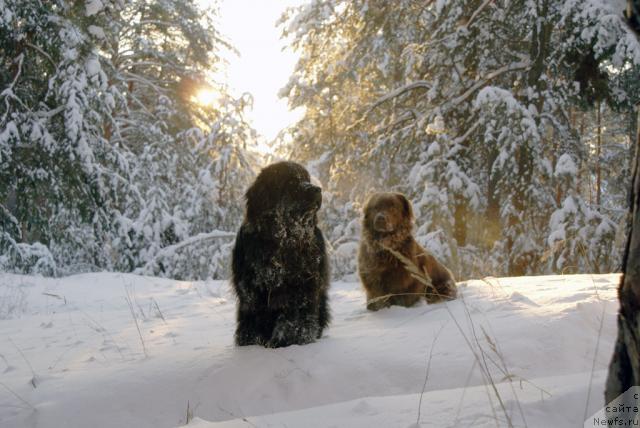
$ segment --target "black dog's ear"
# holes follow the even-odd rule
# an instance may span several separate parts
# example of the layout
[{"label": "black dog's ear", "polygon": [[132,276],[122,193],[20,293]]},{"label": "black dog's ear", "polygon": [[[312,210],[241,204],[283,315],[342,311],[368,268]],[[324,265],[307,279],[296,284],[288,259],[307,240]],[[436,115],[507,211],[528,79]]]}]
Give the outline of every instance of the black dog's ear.
[{"label": "black dog's ear", "polygon": [[404,211],[404,212],[411,221],[415,218],[414,217],[412,206],[411,203],[404,194],[400,193],[395,193],[395,196],[399,199],[402,204]]},{"label": "black dog's ear", "polygon": [[249,222],[254,221],[260,217],[261,213],[267,212],[270,202],[268,192],[268,187],[264,180],[259,176],[249,188],[245,194],[246,204],[246,217]]}]

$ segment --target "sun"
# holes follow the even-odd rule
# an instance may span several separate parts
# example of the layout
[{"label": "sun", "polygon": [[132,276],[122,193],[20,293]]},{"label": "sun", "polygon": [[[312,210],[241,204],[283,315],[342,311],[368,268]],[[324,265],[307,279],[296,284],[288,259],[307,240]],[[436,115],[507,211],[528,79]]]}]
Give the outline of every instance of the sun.
[{"label": "sun", "polygon": [[[288,43],[281,38],[282,28],[276,26],[276,22],[287,7],[303,5],[311,0],[289,0],[267,1],[245,0],[196,0],[204,6],[219,6],[218,24],[216,28],[234,47],[240,55],[234,50],[222,50],[220,54],[228,64],[216,79],[228,84],[228,94],[234,98],[239,98],[245,93],[252,93],[253,101],[252,108],[246,111],[246,117],[257,132],[269,141],[274,140],[280,131],[298,121],[303,113],[290,111],[287,101],[278,96],[280,89],[286,85],[294,71],[299,55],[291,49],[282,49]],[[200,105],[207,105],[210,95],[198,92],[196,98]]]},{"label": "sun", "polygon": [[210,106],[214,104],[219,98],[219,94],[216,90],[209,88],[205,88],[199,90],[195,95],[195,101],[199,104],[203,106]]}]

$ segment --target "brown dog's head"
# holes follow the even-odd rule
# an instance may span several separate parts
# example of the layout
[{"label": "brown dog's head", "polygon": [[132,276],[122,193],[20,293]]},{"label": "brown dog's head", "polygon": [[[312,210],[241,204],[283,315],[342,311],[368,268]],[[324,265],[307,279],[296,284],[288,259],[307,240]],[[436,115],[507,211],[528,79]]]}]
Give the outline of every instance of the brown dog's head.
[{"label": "brown dog's head", "polygon": [[364,208],[363,227],[364,230],[372,239],[388,241],[384,245],[389,245],[398,240],[404,238],[411,233],[411,229],[413,221],[413,212],[410,201],[403,194],[397,193],[376,193],[370,196]]},{"label": "brown dog's head", "polygon": [[310,183],[310,174],[303,166],[296,163],[284,161],[276,163],[268,166],[262,170],[250,188],[246,192],[247,209],[246,213],[247,219],[251,222],[258,221],[262,218],[269,217],[275,214],[282,215],[291,218],[313,215],[319,210],[322,201],[321,188]]}]

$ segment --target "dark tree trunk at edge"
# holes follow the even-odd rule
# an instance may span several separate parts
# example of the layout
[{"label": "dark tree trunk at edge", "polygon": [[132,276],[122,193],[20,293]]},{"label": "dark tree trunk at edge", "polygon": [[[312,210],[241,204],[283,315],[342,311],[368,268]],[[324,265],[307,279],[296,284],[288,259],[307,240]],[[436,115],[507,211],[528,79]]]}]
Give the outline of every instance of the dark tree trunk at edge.
[{"label": "dark tree trunk at edge", "polygon": [[635,153],[633,165],[632,186],[630,196],[630,227],[622,265],[623,274],[618,291],[620,306],[617,322],[618,328],[618,334],[613,356],[609,368],[608,378],[606,383],[605,398],[607,404],[633,386],[640,386],[640,169],[640,117],[636,136]]},{"label": "dark tree trunk at edge", "polygon": [[[636,137],[630,197],[630,227],[622,265],[623,274],[618,291],[620,306],[617,322],[618,328],[618,334],[613,356],[610,363],[608,376],[605,388],[605,402],[609,403],[632,386],[640,386],[640,104],[637,109]],[[624,14],[630,27],[640,37],[640,0],[627,0],[627,9]],[[636,403],[629,403],[640,407],[640,400],[636,399]]]}]

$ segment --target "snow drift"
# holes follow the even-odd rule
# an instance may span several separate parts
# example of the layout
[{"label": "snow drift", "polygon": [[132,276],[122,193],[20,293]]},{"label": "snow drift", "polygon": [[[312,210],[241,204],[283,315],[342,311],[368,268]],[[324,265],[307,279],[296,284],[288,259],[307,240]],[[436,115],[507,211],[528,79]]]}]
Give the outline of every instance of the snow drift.
[{"label": "snow drift", "polygon": [[275,349],[233,347],[235,302],[226,281],[186,282],[124,274],[100,273],[53,279],[0,273],[0,427],[172,427],[184,425],[199,427],[319,427],[508,426],[507,418],[515,426],[542,427],[582,426],[585,416],[595,413],[603,404],[603,385],[615,338],[616,290],[618,275],[584,275],[483,279],[459,284],[461,298],[453,302],[409,308],[394,307],[373,314],[365,310],[363,291],[357,282],[334,282],[330,295],[334,321],[322,339],[310,345]]}]

